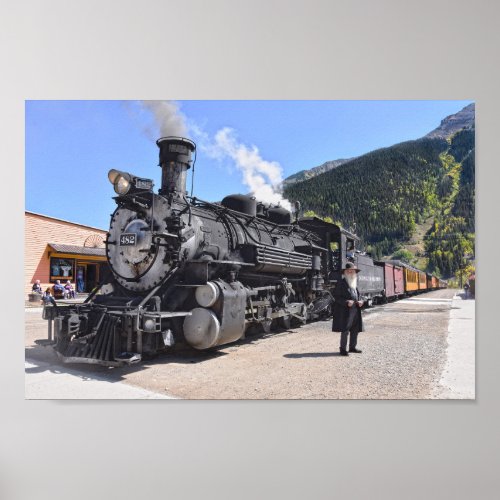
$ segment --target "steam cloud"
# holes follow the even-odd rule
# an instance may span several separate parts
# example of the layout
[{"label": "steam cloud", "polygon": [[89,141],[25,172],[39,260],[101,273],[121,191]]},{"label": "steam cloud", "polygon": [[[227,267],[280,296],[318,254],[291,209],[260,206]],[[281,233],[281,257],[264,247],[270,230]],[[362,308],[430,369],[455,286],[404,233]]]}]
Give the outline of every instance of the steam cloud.
[{"label": "steam cloud", "polygon": [[288,200],[284,199],[279,191],[281,183],[283,179],[283,170],[279,163],[272,161],[267,161],[262,158],[257,147],[253,146],[249,147],[239,142],[236,137],[234,130],[226,127],[216,133],[214,142],[212,146],[207,149],[210,155],[217,158],[229,157],[234,161],[237,167],[243,173],[243,182],[250,190],[252,194],[256,196],[257,200],[273,204],[279,204],[285,208],[291,209],[291,205]]},{"label": "steam cloud", "polygon": [[201,142],[202,149],[211,157],[221,160],[228,158],[232,160],[243,176],[243,182],[254,196],[260,201],[271,204],[278,204],[290,210],[291,206],[290,202],[282,197],[280,189],[283,178],[283,170],[279,163],[272,161],[267,161],[262,158],[256,145],[249,147],[238,141],[234,130],[226,127],[219,130],[212,139],[208,134],[192,122],[188,127],[186,117],[181,113],[177,104],[173,101],[140,101],[141,106],[153,114],[155,125],[146,129],[146,133],[154,140],[161,136],[188,136],[188,128]]},{"label": "steam cloud", "polygon": [[186,137],[188,129],[186,125],[186,120],[184,116],[180,111],[178,105],[173,101],[158,101],[152,100],[150,101],[142,101],[140,102],[143,108],[151,112],[155,121],[155,131],[148,127],[146,131],[149,136],[152,136],[153,140],[158,139],[158,137],[173,136],[179,136]]}]

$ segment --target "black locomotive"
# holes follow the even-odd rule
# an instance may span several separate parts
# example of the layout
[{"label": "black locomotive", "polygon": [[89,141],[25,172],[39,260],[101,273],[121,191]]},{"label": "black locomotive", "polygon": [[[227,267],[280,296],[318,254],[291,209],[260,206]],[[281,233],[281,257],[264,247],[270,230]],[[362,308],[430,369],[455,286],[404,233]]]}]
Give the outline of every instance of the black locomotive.
[{"label": "black locomotive", "polygon": [[331,315],[333,302],[332,291],[347,260],[354,261],[361,270],[359,288],[369,302],[383,296],[384,284],[383,269],[374,265],[372,259],[356,250],[356,236],[334,224],[327,223],[316,217],[292,220],[292,213],[279,206],[267,206],[246,195],[229,195],[219,203],[209,203],[186,195],[186,174],[197,146],[186,138],[168,137],[157,140],[162,171],[162,187],[155,195],[152,181],[112,169],[108,175],[115,188],[117,207],[112,216],[105,244],[110,274],[83,304],[70,304],[44,307],[44,317],[49,320],[49,332],[54,322],[55,350],[65,362],[83,362],[115,366],[138,361],[144,356],[156,354],[178,345],[189,345],[197,349],[207,349],[241,339],[250,328],[258,328],[268,332],[276,326],[284,328]]}]

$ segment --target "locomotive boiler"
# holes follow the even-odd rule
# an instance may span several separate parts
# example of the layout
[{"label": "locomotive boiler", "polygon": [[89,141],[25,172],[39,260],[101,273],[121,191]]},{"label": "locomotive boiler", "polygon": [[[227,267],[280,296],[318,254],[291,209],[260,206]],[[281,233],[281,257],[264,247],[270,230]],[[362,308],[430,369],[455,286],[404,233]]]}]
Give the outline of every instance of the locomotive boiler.
[{"label": "locomotive boiler", "polygon": [[186,175],[195,157],[196,145],[186,138],[167,137],[157,140],[162,177],[159,193],[153,193],[153,180],[138,177],[126,172],[111,170],[108,175],[116,193],[116,204],[105,243],[110,274],[83,303],[44,307],[44,317],[54,324],[56,353],[66,362],[84,362],[113,366],[135,362],[178,345],[188,345],[196,349],[207,349],[240,340],[250,328],[268,332],[275,327],[285,328],[330,314],[333,301],[331,291],[347,258],[345,248],[349,233],[335,225],[313,218],[292,221],[292,214],[280,206],[267,206],[250,196],[232,195],[225,197],[221,203],[211,203],[187,196]]}]

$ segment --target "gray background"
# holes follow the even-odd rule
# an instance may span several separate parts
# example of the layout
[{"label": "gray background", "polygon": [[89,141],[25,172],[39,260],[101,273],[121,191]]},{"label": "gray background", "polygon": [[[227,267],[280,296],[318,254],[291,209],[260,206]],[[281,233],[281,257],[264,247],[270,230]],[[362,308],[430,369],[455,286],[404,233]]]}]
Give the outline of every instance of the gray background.
[{"label": "gray background", "polygon": [[[494,326],[497,241],[499,76],[498,2],[461,0],[447,1],[235,1],[24,1],[3,1],[0,8],[1,124],[0,162],[4,187],[2,238],[1,364],[0,498],[8,500],[110,498],[421,498],[497,498],[499,483],[499,334]],[[24,401],[23,307],[24,99],[155,99],[475,99],[477,116],[477,232],[478,236],[477,351],[477,401],[242,401],[238,402],[130,401]]]}]

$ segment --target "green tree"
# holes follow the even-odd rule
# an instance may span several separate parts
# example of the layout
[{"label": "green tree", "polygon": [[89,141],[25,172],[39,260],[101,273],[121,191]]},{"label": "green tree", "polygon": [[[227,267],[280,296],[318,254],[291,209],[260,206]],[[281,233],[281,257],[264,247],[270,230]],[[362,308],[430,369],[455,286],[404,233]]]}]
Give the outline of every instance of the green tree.
[{"label": "green tree", "polygon": [[400,249],[393,254],[393,259],[400,260],[404,262],[409,263],[411,262],[413,258],[413,254],[409,251],[405,249]]}]

